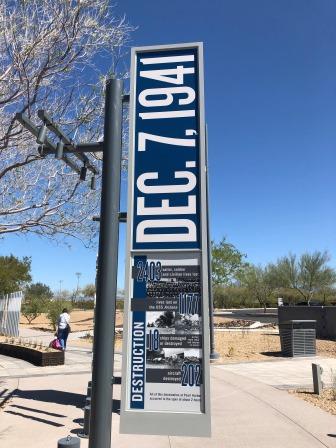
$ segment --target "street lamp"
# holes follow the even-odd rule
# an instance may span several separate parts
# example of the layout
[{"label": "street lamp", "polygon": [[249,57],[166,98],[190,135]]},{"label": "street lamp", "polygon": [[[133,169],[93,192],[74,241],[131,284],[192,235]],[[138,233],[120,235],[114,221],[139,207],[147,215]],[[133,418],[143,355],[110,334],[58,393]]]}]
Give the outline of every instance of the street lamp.
[{"label": "street lamp", "polygon": [[[88,169],[91,174],[91,189],[95,188],[95,177],[99,172],[92,162],[91,153],[103,152],[103,163],[101,205],[97,283],[97,299],[95,313],[91,411],[90,420],[89,448],[111,448],[111,435],[112,389],[114,381],[113,373],[115,322],[115,299],[117,292],[117,280],[119,229],[120,179],[121,162],[122,122],[123,103],[129,103],[129,95],[123,95],[123,81],[112,76],[106,82],[104,129],[104,142],[74,143],[51,118],[44,110],[38,110],[38,116],[42,122],[41,128],[37,127],[24,112],[16,114],[16,119],[32,134],[37,138],[39,154],[43,157],[52,154],[63,161],[84,180]],[[54,134],[52,139],[47,137],[46,132]],[[63,438],[59,443],[59,447],[64,446]],[[62,287],[63,280],[60,280],[60,294]],[[59,141],[58,146],[55,140],[55,136]]]},{"label": "street lamp", "polygon": [[82,274],[80,272],[76,272],[75,274],[77,277],[77,286],[76,293],[76,297],[78,300],[79,288],[79,281]]}]

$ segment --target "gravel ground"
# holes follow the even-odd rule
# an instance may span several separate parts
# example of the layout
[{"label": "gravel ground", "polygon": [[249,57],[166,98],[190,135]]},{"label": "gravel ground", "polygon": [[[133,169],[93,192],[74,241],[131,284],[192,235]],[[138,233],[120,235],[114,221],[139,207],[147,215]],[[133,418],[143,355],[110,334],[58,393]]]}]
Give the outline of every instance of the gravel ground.
[{"label": "gravel ground", "polygon": [[293,394],[299,398],[304,400],[336,416],[336,388],[334,389],[328,389],[324,390],[322,394],[319,396],[311,392],[297,391],[290,391],[289,393]]},{"label": "gravel ground", "polygon": [[[71,341],[71,346],[81,346],[87,348],[92,348],[93,338],[92,336],[85,336],[73,341]],[[120,334],[116,334],[115,337],[115,351],[121,351],[122,349],[122,337]]]},{"label": "gravel ground", "polygon": [[[281,357],[280,344],[280,340],[279,335],[273,333],[263,332],[252,332],[243,330],[238,332],[237,331],[215,332],[215,343],[216,349],[221,355],[221,363],[244,361],[252,361],[263,360]],[[336,341],[317,340],[317,355],[327,357],[336,357]]]},{"label": "gravel ground", "polygon": [[[239,319],[235,320],[222,321],[215,321],[215,328],[248,328],[252,326],[252,325],[256,323],[255,321]],[[261,324],[262,328],[269,328],[276,329],[278,328],[276,324],[270,323],[268,324]]]},{"label": "gravel ground", "polygon": [[[81,310],[75,309],[70,312],[70,317],[71,321],[70,323],[72,332],[77,331],[89,331],[93,329],[93,310]],[[21,314],[20,325],[21,325],[27,328],[34,329],[42,331],[52,331],[52,327],[47,317],[46,313],[43,313],[33,321],[31,325],[29,325],[25,317]],[[122,326],[123,318],[123,312],[117,309],[116,314],[116,326],[118,327]]]},{"label": "gravel ground", "polygon": [[[221,363],[244,361],[253,361],[271,359],[281,356],[280,347],[280,340],[279,335],[271,331],[252,332],[243,329],[235,331],[215,332],[215,336],[216,350],[221,354]],[[71,326],[72,332],[79,331],[88,331],[93,329],[93,310],[86,310],[86,311],[74,309],[71,313]],[[336,341],[317,340],[317,353],[319,356],[332,357],[336,356]],[[50,331],[51,327],[46,315],[42,314],[30,326],[22,315],[20,324],[28,328]],[[214,321],[219,327],[235,326],[234,320],[230,317],[215,316]],[[90,347],[91,342],[90,338],[76,341],[72,341],[72,345],[77,345]],[[123,312],[118,310],[116,316],[116,327],[122,326],[123,318]],[[116,341],[116,349],[121,350],[121,338],[118,337]],[[247,325],[252,321],[241,321],[240,324]]]}]

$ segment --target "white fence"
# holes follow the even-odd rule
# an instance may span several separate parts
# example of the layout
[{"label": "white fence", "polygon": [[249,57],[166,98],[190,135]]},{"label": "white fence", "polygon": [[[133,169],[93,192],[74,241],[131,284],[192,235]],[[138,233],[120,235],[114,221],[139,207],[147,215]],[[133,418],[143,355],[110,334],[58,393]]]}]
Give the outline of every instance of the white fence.
[{"label": "white fence", "polygon": [[8,336],[19,337],[19,324],[21,308],[21,305],[23,297],[23,293],[21,291],[9,294],[0,297],[0,333]]}]

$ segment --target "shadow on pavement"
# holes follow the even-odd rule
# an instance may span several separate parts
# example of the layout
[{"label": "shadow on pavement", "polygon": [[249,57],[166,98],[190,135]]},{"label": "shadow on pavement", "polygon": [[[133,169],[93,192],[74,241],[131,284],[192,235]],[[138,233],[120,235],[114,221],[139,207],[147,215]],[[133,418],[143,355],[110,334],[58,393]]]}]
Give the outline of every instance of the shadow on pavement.
[{"label": "shadow on pavement", "polygon": [[87,318],[74,321],[72,322],[75,324],[77,324],[81,322],[85,322],[92,321],[92,316],[91,318]]},{"label": "shadow on pavement", "polygon": [[289,358],[284,357],[281,351],[278,351],[274,352],[271,351],[267,352],[261,352],[261,354],[266,356],[282,358],[287,359]]},{"label": "shadow on pavement", "polygon": [[4,438],[11,430],[11,426],[8,426],[8,427],[0,431],[0,440]]},{"label": "shadow on pavement", "polygon": [[71,430],[70,429],[69,433],[77,436],[80,434],[83,434],[83,428],[76,428]]},{"label": "shadow on pavement", "polygon": [[57,390],[16,390],[14,396],[19,398],[31,400],[51,403],[63,405],[70,405],[74,406],[78,408],[83,408],[85,401],[85,395],[68,392]]},{"label": "shadow on pavement", "polygon": [[53,413],[37,409],[29,407],[27,407],[19,405],[10,405],[11,408],[16,408],[21,410],[25,410],[43,414],[53,417],[65,418],[66,416],[61,414]]},{"label": "shadow on pavement", "polygon": [[306,394],[314,395],[316,394],[312,391],[304,390],[296,390],[296,393],[299,394],[303,394],[308,395]]},{"label": "shadow on pavement", "polygon": [[120,411],[121,401],[117,399],[113,399],[112,406],[112,412],[119,414],[120,414]]},{"label": "shadow on pavement", "polygon": [[[79,434],[83,434],[83,429],[84,419],[74,419],[73,422],[78,424],[82,427],[81,428],[77,428],[70,430],[70,433],[78,436]],[[112,402],[112,413],[115,413],[120,414],[120,411],[121,401],[117,399],[113,399]]]},{"label": "shadow on pavement", "polygon": [[8,389],[6,388],[4,389],[0,392],[0,398],[8,392]]},{"label": "shadow on pavement", "polygon": [[24,418],[30,419],[42,423],[57,427],[63,427],[64,425],[53,421],[44,419],[37,417],[25,414],[19,412],[15,412],[10,410],[6,410],[5,413],[23,417]]},{"label": "shadow on pavement", "polygon": [[[54,333],[56,332],[51,329],[48,329],[44,327],[35,327],[31,329],[34,329],[32,330],[40,331],[46,333]],[[39,337],[37,336],[31,336],[34,337]]]},{"label": "shadow on pavement", "polygon": [[82,427],[84,420],[83,418],[77,418],[73,420],[73,422],[81,425]]}]

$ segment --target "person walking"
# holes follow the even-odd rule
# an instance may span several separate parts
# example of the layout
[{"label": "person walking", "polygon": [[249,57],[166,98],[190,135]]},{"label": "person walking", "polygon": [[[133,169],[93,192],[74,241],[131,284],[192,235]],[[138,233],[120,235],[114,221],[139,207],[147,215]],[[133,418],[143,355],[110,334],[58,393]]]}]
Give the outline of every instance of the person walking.
[{"label": "person walking", "polygon": [[67,309],[65,308],[64,308],[58,319],[58,326],[57,337],[59,340],[63,350],[67,349],[66,348],[67,339],[70,332],[70,316]]}]

